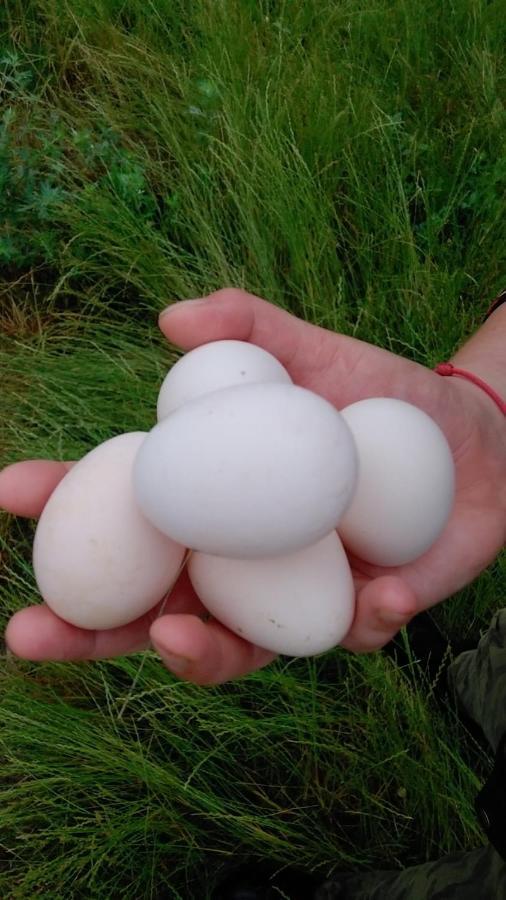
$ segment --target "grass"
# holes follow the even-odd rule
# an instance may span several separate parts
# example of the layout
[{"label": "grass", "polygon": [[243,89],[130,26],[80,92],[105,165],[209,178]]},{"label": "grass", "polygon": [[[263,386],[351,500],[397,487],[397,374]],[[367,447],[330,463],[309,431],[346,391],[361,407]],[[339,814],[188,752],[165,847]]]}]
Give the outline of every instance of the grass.
[{"label": "grass", "polygon": [[[375,2],[195,2],[123,0],[5,0],[0,13],[0,464],[26,456],[76,457],[116,432],[151,427],[158,385],[175,356],[156,332],[156,313],[169,302],[232,284],[246,287],[312,321],[374,342],[428,365],[445,358],[475,329],[504,274],[504,25],[499,2]],[[30,665],[6,656],[0,668],[0,753],[1,761],[0,891],[5,897],[205,898],[231,859],[274,858],[281,865],[295,861],[325,873],[335,868],[395,867],[478,845],[482,839],[473,812],[474,794],[490,762],[450,713],[442,716],[415,661],[401,671],[382,655],[356,658],[337,650],[316,661],[282,661],[218,690],[178,683],[150,653],[132,691],[141,656],[100,663]],[[435,614],[450,639],[476,637],[506,594],[504,558]],[[1,619],[37,599],[29,559],[33,525],[2,516]]]}]

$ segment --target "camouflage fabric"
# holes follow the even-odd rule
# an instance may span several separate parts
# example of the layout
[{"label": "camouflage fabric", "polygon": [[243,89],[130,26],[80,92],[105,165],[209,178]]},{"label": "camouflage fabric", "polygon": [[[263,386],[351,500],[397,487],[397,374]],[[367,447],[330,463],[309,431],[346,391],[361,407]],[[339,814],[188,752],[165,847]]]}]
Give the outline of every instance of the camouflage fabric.
[{"label": "camouflage fabric", "polygon": [[316,891],[315,900],[506,900],[506,864],[490,845],[471,852],[452,855],[439,860],[410,868],[400,872],[378,872],[363,876],[352,876],[336,882],[329,881]]},{"label": "camouflage fabric", "polygon": [[[489,843],[473,852],[457,854],[400,871],[388,871],[342,876],[327,882],[316,891],[315,900],[506,900],[506,863]],[[481,639],[476,649],[461,654],[450,666],[448,672],[449,685],[453,689],[457,702],[480,727],[495,752],[506,729],[506,608],[495,615],[489,629]],[[503,802],[504,826],[506,830],[506,795]]]},{"label": "camouflage fabric", "polygon": [[461,654],[450,666],[448,672],[449,684],[453,689],[458,701],[470,717],[481,727],[486,738],[495,753],[502,735],[506,730],[506,608],[495,615],[488,630],[481,639],[476,649]]}]

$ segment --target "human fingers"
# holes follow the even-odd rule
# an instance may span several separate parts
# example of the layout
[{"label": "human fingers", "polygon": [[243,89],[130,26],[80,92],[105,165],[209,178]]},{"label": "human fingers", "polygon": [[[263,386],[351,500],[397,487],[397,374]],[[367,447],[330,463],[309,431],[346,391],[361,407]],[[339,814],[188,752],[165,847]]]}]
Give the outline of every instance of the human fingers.
[{"label": "human fingers", "polygon": [[342,646],[353,652],[370,652],[379,649],[391,640],[396,633],[407,624],[418,611],[416,597],[410,586],[397,576],[386,575],[367,582],[358,592],[357,597],[355,617],[350,631],[342,642]]},{"label": "human fingers", "polygon": [[[163,333],[171,343],[188,350],[212,341],[232,339],[253,343],[270,352],[285,366],[295,383],[315,391],[339,408],[369,396],[394,396],[404,399],[426,394],[427,370],[423,367],[363,341],[307,323],[275,305],[242,290],[226,288],[203,298],[176,302],[159,316],[159,324]],[[442,379],[433,374],[436,383]]]},{"label": "human fingers", "polygon": [[[150,632],[152,642],[166,664],[174,673],[190,681],[201,684],[214,684],[228,681],[264,666],[275,658],[275,654],[260,648],[238,637],[215,620],[204,622],[195,616],[177,615],[160,617],[153,623]],[[415,596],[409,587],[400,578],[393,576],[384,576],[367,583],[359,589],[355,618],[351,629],[342,645],[347,649],[357,652],[365,652],[378,649],[388,642],[417,612]]]},{"label": "human fingers", "polygon": [[[200,684],[216,684],[228,681],[267,665],[276,655],[238,637],[214,619],[206,623],[196,616],[181,615],[159,617],[150,628],[151,641],[170,670],[182,678]],[[399,578],[392,576],[385,576],[368,583],[359,591],[355,618],[351,629],[341,646],[356,652],[366,652],[378,649],[388,642],[416,613],[416,600],[410,588]]]},{"label": "human fingers", "polygon": [[244,640],[230,631],[214,619],[206,622],[194,615],[178,614],[159,617],[151,626],[150,637],[153,645],[169,669],[180,677],[197,684],[206,685],[217,684],[232,680],[266,665],[276,657],[274,653],[258,647]]},{"label": "human fingers", "polygon": [[24,609],[14,614],[7,626],[5,638],[8,647],[16,656],[34,661],[53,660],[86,660],[117,656],[143,649],[149,646],[149,624],[148,617],[142,617],[147,621],[138,620],[124,627],[101,632],[81,629],[64,621],[55,615],[45,604]]},{"label": "human fingers", "polygon": [[0,507],[15,515],[27,517],[39,517],[47,501],[56,487],[71,467],[73,463],[45,460],[27,460],[7,466],[0,473]]},{"label": "human fingers", "polygon": [[176,303],[161,314],[159,321],[161,330],[171,343],[188,350],[212,341],[230,339],[252,342],[273,354],[288,370],[297,383],[306,382],[310,368],[321,370],[326,368],[334,358],[340,345],[361,343],[305,322],[274,305],[242,290],[226,288],[204,298]]},{"label": "human fingers", "polygon": [[167,599],[162,601],[142,617],[124,626],[103,631],[94,631],[79,628],[64,621],[57,616],[44,604],[23,609],[13,616],[7,626],[5,637],[9,649],[17,656],[35,661],[50,660],[76,660],[110,658],[145,649],[150,646],[149,632],[152,624],[161,613],[201,615],[205,613],[204,608],[194,592],[186,572],[184,572]]}]

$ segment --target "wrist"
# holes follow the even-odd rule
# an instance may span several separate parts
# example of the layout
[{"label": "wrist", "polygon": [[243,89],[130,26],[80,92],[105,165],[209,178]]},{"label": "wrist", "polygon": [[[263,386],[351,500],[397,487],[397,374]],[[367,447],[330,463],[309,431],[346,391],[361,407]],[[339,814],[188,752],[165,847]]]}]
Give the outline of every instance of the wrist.
[{"label": "wrist", "polygon": [[458,408],[473,422],[480,432],[487,435],[485,445],[493,448],[495,452],[499,446],[504,448],[506,425],[506,419],[499,407],[482,388],[465,378],[453,376],[441,379],[446,383],[457,409]]},{"label": "wrist", "polygon": [[492,387],[489,382],[485,381],[467,368],[456,366],[450,362],[445,363],[439,363],[435,368],[435,372],[441,376],[454,376],[458,379],[462,379],[468,383],[472,384],[491,399],[499,411],[502,418],[506,417],[506,402],[502,398]]},{"label": "wrist", "polygon": [[[500,423],[505,424],[505,418],[499,407],[491,397],[477,384],[467,378],[456,375],[445,379],[447,382],[451,382],[451,386],[460,398],[462,402],[466,402],[479,410],[482,410],[485,415],[489,413],[492,418],[496,418]],[[471,371],[466,364],[466,371]],[[458,368],[464,368],[460,363]]]},{"label": "wrist", "polygon": [[[494,311],[474,337],[463,346],[450,361],[456,367],[464,370],[480,379],[494,391],[504,403],[506,399],[506,304],[502,304]],[[451,381],[467,382],[466,390],[477,395],[481,393],[485,401],[504,419],[498,404],[491,397],[487,397],[486,392],[483,388],[465,378],[455,375]]]}]

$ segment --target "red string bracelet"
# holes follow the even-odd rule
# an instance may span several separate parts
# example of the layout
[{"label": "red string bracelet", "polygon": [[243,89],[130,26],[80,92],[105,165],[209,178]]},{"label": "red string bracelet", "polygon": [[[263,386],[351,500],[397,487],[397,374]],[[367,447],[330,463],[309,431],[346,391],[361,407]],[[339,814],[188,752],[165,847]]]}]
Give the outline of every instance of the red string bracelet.
[{"label": "red string bracelet", "polygon": [[503,290],[494,300],[488,310],[485,316],[485,321],[490,317],[495,310],[499,308],[502,304],[506,303],[506,290]]},{"label": "red string bracelet", "polygon": [[443,376],[458,376],[466,379],[479,387],[487,393],[490,398],[494,401],[504,415],[506,415],[506,404],[494,389],[479,377],[472,373],[454,366],[452,363],[447,362],[438,364],[435,368],[436,373]]}]

